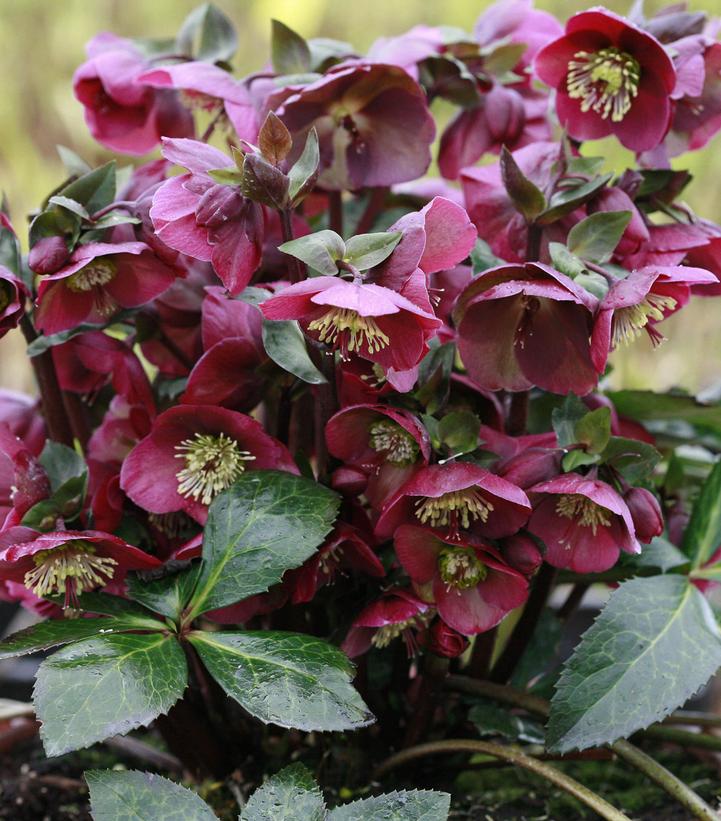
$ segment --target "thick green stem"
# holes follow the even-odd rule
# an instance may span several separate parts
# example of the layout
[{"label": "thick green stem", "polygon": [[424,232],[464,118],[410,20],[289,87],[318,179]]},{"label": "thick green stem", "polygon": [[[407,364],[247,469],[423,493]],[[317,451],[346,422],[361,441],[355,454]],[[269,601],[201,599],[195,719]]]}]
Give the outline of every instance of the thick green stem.
[{"label": "thick green stem", "polygon": [[[646,775],[691,812],[693,817],[707,821],[719,821],[719,815],[694,791],[652,758],[625,740],[618,740],[609,747],[617,755],[630,763]],[[550,704],[545,699],[491,682],[480,681],[462,676],[449,676],[446,682],[446,687],[451,690],[497,700],[526,710],[544,717],[549,716]]]},{"label": "thick green stem", "polygon": [[527,755],[517,747],[467,739],[450,739],[420,745],[403,750],[389,757],[378,766],[373,775],[374,780],[398,767],[427,756],[464,752],[474,754],[485,754],[513,764],[541,776],[545,779],[579,800],[595,811],[600,817],[609,821],[631,821],[628,817],[583,785],[551,765]]},{"label": "thick green stem", "polygon": [[692,725],[702,727],[721,727],[721,716],[708,713],[691,711],[677,711],[665,719],[664,724],[671,724]]},{"label": "thick green stem", "polygon": [[643,736],[675,744],[684,747],[694,747],[700,749],[706,749],[721,752],[721,737],[708,734],[709,733],[698,733],[670,727],[655,725],[643,731]]}]

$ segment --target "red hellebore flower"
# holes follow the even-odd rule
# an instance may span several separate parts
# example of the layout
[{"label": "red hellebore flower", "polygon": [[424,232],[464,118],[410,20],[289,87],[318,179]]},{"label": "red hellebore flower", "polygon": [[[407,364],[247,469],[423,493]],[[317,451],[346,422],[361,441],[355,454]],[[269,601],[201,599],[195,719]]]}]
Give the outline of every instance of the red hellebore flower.
[{"label": "red hellebore flower", "polygon": [[598,371],[603,369],[608,353],[619,345],[634,341],[644,330],[655,346],[665,339],[655,326],[689,302],[691,285],[717,283],[716,277],[711,273],[702,269],[683,266],[649,266],[632,272],[625,278],[614,283],[600,304],[592,336],[592,355]]},{"label": "red hellebore flower", "polygon": [[27,291],[24,284],[8,269],[0,264],[0,339],[8,332],[17,326],[23,313],[25,300],[27,296]]},{"label": "red hellebore flower", "polygon": [[168,246],[196,259],[210,262],[226,288],[234,295],[245,289],[261,261],[263,244],[264,218],[261,206],[244,197],[237,186],[218,184],[207,174],[209,170],[226,168],[235,165],[229,157],[217,149],[195,140],[163,140],[163,154],[169,161],[188,169],[189,173],[174,177],[162,184],[154,194],[150,215],[158,237]]},{"label": "red hellebore flower", "polygon": [[[412,77],[397,66],[354,62],[339,65],[331,69],[320,79],[287,94],[287,89],[281,92],[284,98],[274,109],[293,135],[294,152],[302,150],[307,132],[314,127],[320,140],[321,170],[319,185],[330,190],[356,190],[364,187],[387,186],[415,179],[425,174],[431,159],[430,148],[435,135],[434,121],[428,109],[425,93]],[[274,105],[272,96],[267,103]]]},{"label": "red hellebore flower", "polygon": [[600,368],[592,362],[590,341],[594,312],[599,301],[568,277],[546,265],[530,263],[524,265],[508,265],[488,270],[474,280],[460,297],[454,316],[459,337],[459,351],[469,375],[484,389],[522,391],[534,385],[555,393],[585,395],[596,386]]},{"label": "red hellebore flower", "polygon": [[556,90],[556,110],[560,121],[571,137],[580,140],[598,139],[613,133],[628,149],[640,152],[652,149],[662,141],[668,129],[671,115],[671,96],[676,84],[676,74],[672,61],[661,44],[651,35],[639,29],[627,20],[603,8],[596,8],[573,15],[567,23],[564,35],[546,46],[537,54],[534,63],[535,71],[542,80]]},{"label": "red hellebore flower", "polygon": [[327,422],[325,434],[329,452],[348,466],[358,467],[369,476],[365,493],[373,507],[379,508],[411,476],[419,462],[427,464],[430,457],[430,440],[427,432],[414,415],[406,411],[381,405],[358,405],[342,409]]},{"label": "red hellebore flower", "polygon": [[612,567],[618,559],[620,550],[630,553],[639,553],[641,549],[637,539],[631,513],[624,499],[609,484],[575,473],[569,473],[531,487],[529,493],[534,501],[534,511],[528,524],[528,530],[544,541],[546,547],[545,560],[554,567],[566,568],[579,573],[602,572]]},{"label": "red hellebore flower", "polygon": [[121,473],[121,487],[134,502],[151,513],[162,514],[182,510],[203,524],[206,518],[208,505],[219,493],[227,488],[247,469],[276,469],[298,474],[298,470],[286,447],[265,432],[260,424],[249,416],[223,408],[206,405],[178,405],[157,416],[149,435],[138,444],[124,461]]},{"label": "red hellebore flower", "polygon": [[180,103],[176,92],[165,90],[156,90],[139,82],[138,77],[149,66],[132,41],[102,32],[87,44],[88,60],[77,69],[73,78],[74,95],[84,105],[86,122],[93,137],[107,148],[123,153],[141,155],[153,149],[162,136],[193,136],[193,117]]},{"label": "red hellebore flower", "polygon": [[430,594],[442,619],[451,627],[468,636],[486,631],[497,625],[509,611],[521,605],[526,600],[528,583],[522,574],[508,566],[490,546],[466,542],[447,542],[430,530],[410,525],[403,525],[397,529],[394,538],[396,555],[422,597]]},{"label": "red hellebore flower", "polygon": [[457,631],[450,627],[441,619],[437,619],[429,629],[426,636],[425,647],[428,651],[440,656],[448,658],[456,658],[460,656],[465,652],[469,645],[469,641]]},{"label": "red hellebore flower", "polygon": [[9,545],[0,550],[0,580],[20,582],[35,595],[41,598],[57,594],[65,594],[65,608],[77,603],[77,597],[91,589],[121,582],[128,570],[155,568],[161,564],[160,560],[114,536],[96,531],[61,531],[41,534],[21,526],[4,534],[3,545]]},{"label": "red hellebore flower", "polygon": [[432,613],[431,605],[423,601],[411,592],[402,588],[395,587],[385,591],[382,597],[366,607],[354,621],[346,637],[340,647],[351,659],[366,652],[372,647],[382,649],[386,647],[395,639],[401,637],[406,645],[409,657],[417,651],[416,633],[425,629]]},{"label": "red hellebore flower", "polygon": [[515,533],[527,520],[530,513],[530,504],[525,493],[516,486],[480,467],[467,462],[453,462],[421,467],[386,505],[376,525],[376,536],[380,539],[390,538],[400,524],[411,522],[426,525],[446,534],[449,539],[476,538],[498,538]]},{"label": "red hellebore flower", "polygon": [[[7,423],[0,421],[0,486],[5,485],[7,496],[7,511],[3,510],[2,490],[0,488],[0,530],[19,523],[26,512],[34,505],[50,495],[50,484],[45,470],[21,438],[15,435]],[[6,512],[7,516],[2,515]]]},{"label": "red hellebore flower", "polygon": [[80,246],[73,252],[69,263],[54,274],[44,278],[39,287],[36,317],[36,324],[46,334],[52,334],[75,327],[84,322],[103,323],[120,308],[132,308],[145,304],[166,290],[180,274],[179,270],[168,266],[155,256],[146,244],[138,242],[104,243],[91,242]]},{"label": "red hellebore flower", "polygon": [[261,310],[266,319],[279,320],[297,319],[311,336],[339,350],[344,358],[354,354],[387,368],[403,371],[414,367],[427,352],[427,340],[441,324],[440,320],[391,289],[358,281],[350,282],[331,276],[318,276],[290,286],[261,304]]}]

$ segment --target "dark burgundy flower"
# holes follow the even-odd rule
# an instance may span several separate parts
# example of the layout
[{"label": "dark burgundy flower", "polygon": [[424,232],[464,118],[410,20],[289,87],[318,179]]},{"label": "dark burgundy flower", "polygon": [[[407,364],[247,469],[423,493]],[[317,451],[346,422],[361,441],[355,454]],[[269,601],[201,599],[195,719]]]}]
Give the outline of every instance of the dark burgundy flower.
[{"label": "dark burgundy flower", "polygon": [[48,335],[77,326],[84,322],[104,323],[120,308],[133,308],[145,304],[166,290],[182,272],[169,266],[156,257],[147,245],[137,242],[107,243],[92,242],[80,246],[74,251],[68,264],[55,273],[44,278],[39,287],[36,325]]},{"label": "dark burgundy flower", "polygon": [[285,446],[265,432],[260,424],[250,417],[227,409],[208,405],[180,405],[162,413],[155,420],[150,434],[137,445],[124,461],[121,473],[121,487],[133,501],[148,512],[162,514],[182,510],[203,524],[207,516],[207,506],[220,492],[228,487],[247,469],[276,469],[298,474],[298,470]]},{"label": "dark burgundy flower", "polygon": [[0,530],[20,523],[25,513],[38,502],[50,496],[50,484],[45,470],[24,442],[14,434],[6,423],[0,421],[0,476],[7,459],[12,466],[12,483],[9,488],[9,510],[7,516],[2,517],[2,507],[0,507]]},{"label": "dark burgundy flower", "polygon": [[404,523],[416,522],[446,533],[449,538],[465,538],[471,535],[478,538],[499,538],[516,532],[528,519],[531,507],[526,494],[516,486],[478,466],[467,462],[453,462],[421,467],[385,506],[376,525],[376,534],[379,539],[386,539],[392,536],[398,526]]},{"label": "dark burgundy flower", "polygon": [[74,94],[85,108],[85,120],[92,135],[99,142],[114,151],[140,155],[152,150],[163,136],[193,136],[193,120],[189,112],[180,103],[176,92],[154,89],[139,82],[138,77],[147,67],[148,63],[131,41],[108,33],[98,35],[87,44],[87,52],[90,59],[77,69],[73,78]]},{"label": "dark burgundy flower", "polygon": [[461,296],[455,314],[459,338],[459,351],[470,377],[484,389],[519,391],[528,389],[534,385],[555,393],[584,395],[595,387],[601,367],[592,361],[590,341],[594,313],[598,300],[568,277],[546,265],[530,263],[525,265],[508,265],[488,270],[474,280]]},{"label": "dark burgundy flower", "polygon": [[545,560],[554,567],[566,568],[579,573],[603,572],[613,566],[618,559],[621,550],[628,553],[637,553],[641,551],[630,510],[621,495],[606,483],[574,473],[569,473],[530,488],[529,493],[534,503],[534,511],[528,524],[529,531],[543,540],[546,547]]},{"label": "dark burgundy flower", "polygon": [[161,565],[158,559],[114,536],[99,531],[63,531],[40,534],[26,528],[16,528],[3,536],[4,549],[0,550],[0,580],[20,582],[35,595],[42,598],[57,594],[65,594],[65,607],[76,605],[78,596],[90,590],[121,582],[128,570],[153,568]]},{"label": "dark burgundy flower", "polygon": [[53,274],[65,265],[69,259],[71,253],[64,238],[60,236],[53,235],[42,238],[35,243],[28,254],[28,265],[33,272],[42,275]]},{"label": "dark burgundy flower", "polygon": [[603,8],[598,8],[576,14],[567,21],[564,35],[546,46],[535,56],[534,67],[539,77],[556,91],[556,109],[559,119],[571,137],[580,140],[598,139],[613,133],[626,147],[638,152],[651,150],[662,141],[668,129],[672,109],[671,96],[676,84],[676,74],[672,61],[661,44],[652,35],[639,29],[627,20]]},{"label": "dark burgundy flower", "polygon": [[462,634],[450,627],[441,619],[437,619],[426,633],[425,646],[428,651],[440,656],[448,658],[456,658],[463,654],[469,647],[469,641]]},{"label": "dark burgundy flower", "polygon": [[354,354],[385,367],[401,371],[414,367],[426,353],[428,339],[442,323],[435,316],[389,288],[357,281],[349,282],[333,276],[318,276],[288,287],[262,304],[261,309],[266,319],[281,320],[295,319],[300,321],[306,331],[315,338],[339,350],[344,358]]},{"label": "dark burgundy flower", "polygon": [[641,542],[648,543],[655,537],[660,536],[664,530],[664,521],[662,512],[657,498],[647,489],[638,487],[628,488],[623,497],[631,515],[637,536]]},{"label": "dark burgundy flower", "polygon": [[167,245],[195,259],[210,262],[226,288],[234,295],[240,293],[247,285],[260,264],[263,246],[264,220],[261,206],[243,196],[237,186],[216,183],[207,171],[235,166],[230,158],[217,149],[195,140],[163,140],[163,154],[167,159],[187,169],[189,173],[174,177],[162,184],[154,194],[150,215],[159,238]]},{"label": "dark burgundy flower", "polygon": [[532,576],[538,569],[542,563],[543,557],[535,541],[525,534],[519,533],[501,540],[501,552],[504,559],[510,566],[526,576]]},{"label": "dark burgundy flower", "polygon": [[0,339],[8,332],[17,326],[23,314],[27,291],[24,284],[8,269],[0,264]]},{"label": "dark burgundy flower", "polygon": [[424,630],[431,615],[431,606],[409,591],[397,586],[386,591],[381,598],[367,606],[353,622],[341,648],[349,657],[353,658],[366,652],[372,647],[383,649],[397,638],[401,637],[406,645],[409,657],[418,650],[417,633]]},{"label": "dark burgundy flower", "polygon": [[415,179],[425,173],[431,161],[430,147],[435,135],[434,121],[428,109],[424,92],[411,76],[397,66],[356,62],[337,66],[316,81],[299,88],[284,89],[281,93],[282,99],[276,104],[272,95],[268,101],[293,135],[294,151],[299,151],[305,143],[305,136],[311,128],[315,128],[320,139],[321,169],[319,183],[326,189],[336,190],[389,185]]},{"label": "dark burgundy flower", "polygon": [[466,541],[446,541],[430,530],[412,525],[403,525],[396,530],[394,538],[395,549],[399,560],[413,582],[420,595],[429,591],[442,619],[451,627],[466,635],[476,634],[490,629],[497,625],[509,611],[523,604],[526,599],[528,583],[524,576],[507,565],[490,545],[473,543]]},{"label": "dark burgundy flower", "polygon": [[609,351],[621,344],[628,344],[645,331],[655,346],[665,339],[655,326],[689,302],[691,285],[717,283],[715,275],[702,269],[683,266],[661,266],[653,265],[632,272],[625,278],[614,283],[600,304],[592,335],[592,356],[599,371],[603,368]]}]

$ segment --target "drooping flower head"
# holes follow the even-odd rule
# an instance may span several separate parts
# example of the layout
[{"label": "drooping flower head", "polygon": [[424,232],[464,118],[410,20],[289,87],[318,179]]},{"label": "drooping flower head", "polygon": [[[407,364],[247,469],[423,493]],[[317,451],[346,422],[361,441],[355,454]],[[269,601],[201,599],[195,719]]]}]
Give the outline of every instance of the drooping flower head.
[{"label": "drooping flower head", "polygon": [[24,309],[24,303],[27,296],[27,290],[22,282],[8,269],[0,264],[0,338],[18,325]]},{"label": "drooping flower head", "polygon": [[573,15],[567,23],[564,35],[546,46],[537,54],[533,67],[539,77],[556,91],[556,110],[561,123],[572,137],[579,140],[599,139],[613,133],[626,147],[638,152],[650,150],[659,144],[667,132],[672,111],[671,96],[676,84],[676,73],[672,62],[661,43],[623,18],[603,8],[595,8]]}]

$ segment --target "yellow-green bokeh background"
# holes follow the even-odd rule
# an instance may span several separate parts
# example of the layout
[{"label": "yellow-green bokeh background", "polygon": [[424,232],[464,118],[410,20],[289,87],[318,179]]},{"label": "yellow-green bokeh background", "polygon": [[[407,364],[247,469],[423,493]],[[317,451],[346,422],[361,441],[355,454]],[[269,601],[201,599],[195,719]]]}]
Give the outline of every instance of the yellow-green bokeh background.
[{"label": "yellow-green bokeh background", "polygon": [[[85,128],[80,105],[72,98],[71,75],[84,58],[84,42],[103,29],[127,36],[168,36],[175,33],[186,14],[198,4],[193,0],[0,0],[0,188],[7,193],[17,231],[23,234],[26,214],[63,178],[55,147],[58,142],[72,148],[92,164],[103,162],[109,156],[91,140]],[[399,34],[418,22],[455,25],[468,30],[488,2],[465,0],[236,0],[214,0],[238,25],[240,48],[235,63],[238,74],[259,68],[267,59],[270,18],[277,17],[306,36],[324,36],[351,41],[362,52],[377,36]],[[614,385],[662,389],[675,385],[695,390],[709,386],[721,377],[721,321],[721,299],[695,299],[690,306],[663,326],[670,341],[654,352],[645,338],[614,356]],[[679,165],[691,168],[695,178],[686,193],[687,200],[702,215],[721,222],[721,134],[703,151],[682,159]],[[0,387],[35,390],[19,334],[13,332],[0,342]],[[596,3],[538,0],[537,6],[563,16]],[[598,148],[619,169],[629,158],[609,140]],[[721,0],[693,1],[690,7],[721,16]],[[628,3],[608,0],[608,7],[623,14]],[[646,0],[647,14],[666,3]]]}]

